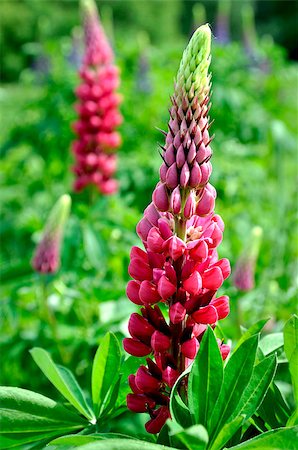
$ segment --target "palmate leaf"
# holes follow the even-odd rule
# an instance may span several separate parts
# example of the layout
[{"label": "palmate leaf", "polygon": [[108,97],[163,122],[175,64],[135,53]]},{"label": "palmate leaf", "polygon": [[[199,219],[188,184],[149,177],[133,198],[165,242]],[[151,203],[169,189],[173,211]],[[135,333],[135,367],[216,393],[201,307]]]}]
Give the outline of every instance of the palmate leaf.
[{"label": "palmate leaf", "polygon": [[103,411],[112,389],[113,389],[118,380],[120,371],[121,357],[120,347],[117,339],[113,333],[107,333],[102,340],[94,358],[92,370],[92,397],[95,413],[97,417]]},{"label": "palmate leaf", "polygon": [[223,378],[223,363],[220,351],[214,333],[210,327],[208,327],[203,337],[198,353],[190,371],[188,389],[188,402],[191,415],[193,419],[193,423],[198,424],[207,425],[207,421],[211,414],[218,398],[222,386]]},{"label": "palmate leaf", "polygon": [[0,387],[0,401],[1,405],[0,414],[0,419],[1,441],[0,448],[4,449],[27,443],[33,442],[45,439],[49,439],[67,432],[75,431],[83,428],[89,425],[87,421],[56,402],[44,396],[31,391],[18,388],[8,387]]},{"label": "palmate leaf", "polygon": [[95,417],[93,412],[87,403],[83,392],[71,371],[62,366],[55,364],[48,353],[43,348],[33,348],[30,352],[35,362],[49,380],[64,397],[83,415],[90,421],[94,421]]},{"label": "palmate leaf", "polygon": [[256,437],[240,444],[229,448],[229,450],[297,450],[298,434],[298,426],[287,428],[282,428],[271,430]]},{"label": "palmate leaf", "polygon": [[218,398],[209,421],[207,429],[208,431],[213,437],[217,435],[224,423],[226,423],[233,413],[240,401],[244,391],[249,383],[251,378],[255,362],[258,343],[258,335],[255,335],[244,341],[240,347],[235,351],[234,351],[225,368],[224,373],[224,381]]}]

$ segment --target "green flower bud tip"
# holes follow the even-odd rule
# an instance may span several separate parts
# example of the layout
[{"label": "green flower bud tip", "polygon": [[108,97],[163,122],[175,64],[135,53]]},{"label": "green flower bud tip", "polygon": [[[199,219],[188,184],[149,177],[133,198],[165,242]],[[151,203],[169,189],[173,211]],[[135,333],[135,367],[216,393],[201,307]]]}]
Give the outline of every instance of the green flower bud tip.
[{"label": "green flower bud tip", "polygon": [[80,4],[82,11],[84,11],[86,13],[93,14],[93,13],[97,14],[97,10],[96,3],[95,4],[94,0],[81,0]]},{"label": "green flower bud tip", "polygon": [[200,103],[203,100],[210,90],[210,75],[208,75],[208,71],[211,59],[210,53],[211,47],[211,31],[209,25],[206,24],[199,27],[194,33],[187,47],[184,52],[177,75],[176,82],[176,87],[185,91],[191,100],[196,95]]},{"label": "green flower bud tip", "polygon": [[58,200],[51,211],[48,218],[45,229],[44,234],[45,235],[59,234],[62,233],[65,223],[68,218],[70,212],[71,204],[71,197],[67,194],[63,194]]}]

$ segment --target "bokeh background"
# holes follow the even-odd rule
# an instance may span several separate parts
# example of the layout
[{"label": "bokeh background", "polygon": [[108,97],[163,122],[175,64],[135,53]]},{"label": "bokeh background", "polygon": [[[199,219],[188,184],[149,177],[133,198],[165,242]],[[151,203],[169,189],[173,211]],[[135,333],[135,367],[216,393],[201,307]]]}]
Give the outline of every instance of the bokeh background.
[{"label": "bokeh background", "polygon": [[[124,1],[97,1],[105,29],[114,48],[117,62],[121,69],[121,92],[124,98],[121,111],[125,119],[120,129],[124,141],[119,153],[118,178],[121,192],[111,197],[99,197],[91,204],[87,193],[72,195],[73,205],[63,244],[62,265],[58,274],[48,279],[46,294],[39,275],[33,272],[29,262],[49,211],[60,195],[71,191],[73,177],[70,146],[74,136],[70,125],[76,119],[74,89],[79,81],[77,72],[82,54],[81,18],[78,1],[28,0],[9,1],[1,0],[1,36],[2,82],[0,93],[1,117],[1,316],[1,384],[14,385],[47,393],[49,388],[27,351],[37,345],[49,350],[57,362],[68,365],[82,382],[89,380],[91,360],[100,339],[107,330],[114,331],[121,339],[126,331],[127,318],[135,308],[125,297],[130,247],[140,244],[134,229],[148,203],[157,180],[160,161],[157,142],[163,143],[163,137],[155,127],[167,128],[169,95],[173,92],[173,81],[183,51],[193,30],[208,20],[214,33],[212,56],[213,90],[211,116],[215,133],[212,182],[218,191],[216,211],[224,218],[226,229],[219,256],[229,258],[233,269],[244,250],[253,245],[250,234],[253,227],[262,226],[263,236],[256,265],[254,289],[243,293],[235,287],[232,276],[221,290],[231,297],[231,314],[221,325],[223,335],[228,339],[237,340],[242,326],[247,327],[257,320],[271,317],[266,330],[281,331],[285,320],[297,309],[297,132],[297,6],[296,1]],[[43,314],[45,300],[55,318],[55,332]]]}]

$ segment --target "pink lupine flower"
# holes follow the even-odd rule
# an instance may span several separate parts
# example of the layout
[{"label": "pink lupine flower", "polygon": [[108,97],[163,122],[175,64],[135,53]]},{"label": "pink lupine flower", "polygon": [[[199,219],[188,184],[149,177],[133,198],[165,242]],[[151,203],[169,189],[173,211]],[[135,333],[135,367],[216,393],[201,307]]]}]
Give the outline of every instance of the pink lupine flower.
[{"label": "pink lupine flower", "polygon": [[238,290],[244,291],[248,291],[253,289],[255,285],[255,271],[256,263],[259,252],[263,231],[261,227],[256,226],[252,229],[249,241],[248,242],[247,247],[243,252],[243,253],[238,260],[235,267],[233,279],[233,283]]},{"label": "pink lupine flower", "polygon": [[69,214],[71,203],[71,199],[69,195],[62,195],[54,206],[48,218],[43,234],[42,238],[36,249],[31,263],[34,270],[37,272],[45,274],[55,273],[59,269],[60,263],[60,248],[65,224]]},{"label": "pink lupine flower", "polygon": [[[217,321],[229,314],[229,300],[227,296],[217,296],[217,291],[231,272],[228,259],[218,259],[217,248],[221,242],[224,225],[222,219],[214,213],[216,190],[209,182],[212,169],[210,160],[212,153],[210,145],[208,108],[210,85],[209,74],[211,33],[208,24],[197,29],[184,53],[176,79],[169,122],[161,155],[163,160],[160,170],[160,179],[152,195],[152,203],[145,209],[143,217],[137,226],[137,232],[144,245],[145,251],[137,247],[132,248],[129,274],[135,279],[128,282],[127,293],[130,300],[141,307],[140,314],[134,313],[129,322],[129,330],[132,337],[123,339],[124,350],[135,356],[148,356],[146,369],[144,365],[129,380],[133,393],[128,396],[127,404],[132,411],[149,412],[150,418],[146,425],[147,432],[158,433],[170,414],[168,408],[170,391],[179,376],[195,358],[200,342],[208,324],[215,328]],[[164,303],[169,311],[169,322],[165,319],[157,303]],[[219,346],[224,360],[228,354],[228,347],[219,340]]]},{"label": "pink lupine flower", "polygon": [[114,193],[117,189],[117,183],[113,176],[115,172],[117,160],[115,153],[121,142],[121,137],[115,129],[123,121],[118,109],[121,99],[120,95],[115,92],[119,84],[119,72],[113,61],[113,53],[100,22],[95,3],[91,0],[83,1],[84,15],[85,51],[82,67],[79,72],[81,83],[76,91],[78,102],[76,107],[79,117],[77,121],[73,124],[73,128],[78,137],[74,142],[72,148],[75,159],[75,165],[73,170],[76,175],[74,186],[74,191],[80,191],[89,185],[95,185],[100,193],[107,195]]}]

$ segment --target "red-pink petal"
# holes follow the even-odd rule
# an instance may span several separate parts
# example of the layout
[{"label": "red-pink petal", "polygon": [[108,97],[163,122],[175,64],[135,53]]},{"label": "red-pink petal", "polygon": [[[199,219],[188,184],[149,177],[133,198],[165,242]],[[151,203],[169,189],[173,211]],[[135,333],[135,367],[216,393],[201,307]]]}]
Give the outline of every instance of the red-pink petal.
[{"label": "red-pink petal", "polygon": [[207,306],[201,308],[192,314],[192,318],[198,323],[205,324],[211,324],[215,323],[218,319],[218,317],[217,312],[215,307],[211,305],[207,305]]},{"label": "red-pink petal", "polygon": [[190,359],[194,359],[197,353],[199,347],[199,343],[197,339],[195,337],[193,338],[188,340],[184,342],[181,346],[181,351],[183,354],[185,356]]},{"label": "red-pink petal", "polygon": [[151,341],[151,346],[155,352],[163,352],[169,348],[171,344],[170,338],[159,331],[157,330],[152,334]]},{"label": "red-pink petal", "polygon": [[229,297],[227,296],[222,296],[218,298],[213,300],[212,300],[210,304],[216,308],[219,320],[224,318],[227,317],[230,311],[229,302]]},{"label": "red-pink petal", "polygon": [[202,274],[202,278],[203,286],[205,289],[216,290],[221,286],[224,280],[221,269],[220,268],[215,266],[207,270]]},{"label": "red-pink petal", "polygon": [[169,313],[170,321],[175,324],[182,322],[182,321],[185,317],[186,313],[186,309],[184,307],[181,303],[178,302],[170,306]]},{"label": "red-pink petal", "polygon": [[165,275],[162,275],[158,283],[158,291],[161,297],[165,300],[166,300],[170,297],[176,292],[176,288]]},{"label": "red-pink petal", "polygon": [[200,273],[196,271],[194,271],[190,276],[190,277],[183,281],[183,285],[184,289],[192,295],[195,295],[201,290],[202,286],[202,279]]},{"label": "red-pink petal", "polygon": [[152,348],[135,339],[129,338],[124,338],[123,341],[123,347],[126,352],[134,356],[140,357],[148,355],[152,352]]},{"label": "red-pink petal", "polygon": [[158,292],[156,285],[154,283],[147,281],[149,280],[144,280],[141,284],[139,292],[139,296],[141,300],[144,304],[153,304],[158,302],[161,298]]}]

